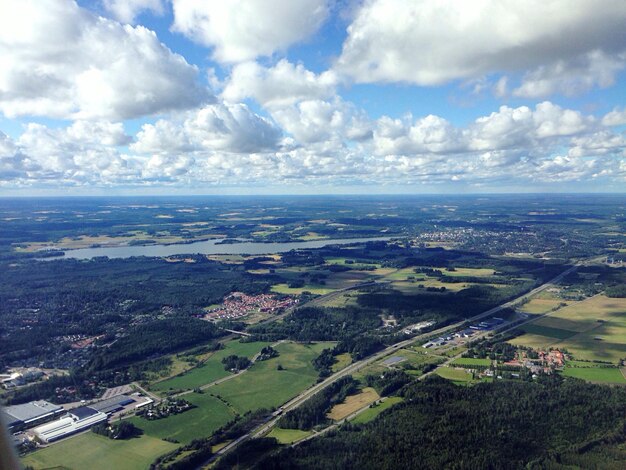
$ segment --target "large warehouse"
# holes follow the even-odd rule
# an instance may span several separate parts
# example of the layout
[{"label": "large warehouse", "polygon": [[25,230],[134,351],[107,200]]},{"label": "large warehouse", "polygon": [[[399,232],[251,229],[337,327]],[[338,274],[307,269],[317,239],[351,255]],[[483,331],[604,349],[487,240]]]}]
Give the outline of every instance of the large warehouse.
[{"label": "large warehouse", "polygon": [[24,404],[9,406],[4,408],[0,411],[7,427],[10,432],[15,432],[27,428],[35,426],[52,419],[64,413],[64,409],[60,406],[52,404],[46,401],[35,401]]},{"label": "large warehouse", "polygon": [[94,425],[107,420],[107,415],[88,406],[83,406],[72,410],[64,417],[54,422],[37,427],[34,431],[37,437],[44,442],[51,442],[75,433],[89,428]]}]

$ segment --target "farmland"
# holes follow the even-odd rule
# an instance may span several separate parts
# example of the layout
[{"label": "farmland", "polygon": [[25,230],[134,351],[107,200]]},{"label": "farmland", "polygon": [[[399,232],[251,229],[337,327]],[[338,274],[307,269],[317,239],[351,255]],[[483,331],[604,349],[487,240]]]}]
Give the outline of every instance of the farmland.
[{"label": "farmland", "polygon": [[221,360],[225,357],[231,355],[245,356],[250,359],[269,343],[265,342],[255,342],[243,343],[238,340],[234,340],[226,343],[223,348],[214,353],[202,364],[181,375],[162,381],[155,383],[151,386],[152,390],[163,392],[170,390],[189,390],[207,384],[232,374],[225,370]]},{"label": "farmland", "polygon": [[389,397],[379,404],[370,406],[368,409],[362,412],[354,418],[351,422],[357,424],[362,424],[371,421],[384,411],[394,405],[403,401],[401,397],[392,396],[394,397]]},{"label": "farmland", "polygon": [[591,361],[607,361],[616,364],[626,355],[626,299],[620,298],[609,298],[602,295],[598,295],[585,300],[569,305],[523,327],[524,334],[510,341],[511,343],[536,348],[558,347],[567,350],[576,359]]},{"label": "farmland", "polygon": [[139,468],[147,468],[155,458],[176,448],[178,446],[147,435],[127,440],[113,440],[87,431],[86,433],[58,443],[30,454],[23,459],[23,464],[31,466],[36,469],[63,468],[75,470],[89,469],[94,470],[133,470]]},{"label": "farmland", "polygon": [[[246,371],[233,379],[210,388],[210,392],[227,402],[240,414],[261,408],[271,408],[279,406],[303,390],[315,383],[318,373],[313,367],[311,361],[325,348],[332,347],[333,343],[320,342],[315,344],[281,343],[274,348],[281,354],[275,358],[256,363]],[[278,370],[279,363],[283,370]]]},{"label": "farmland", "polygon": [[454,382],[472,382],[473,378],[472,374],[462,369],[450,367],[439,367],[435,373],[441,377],[450,380]]},{"label": "farmland", "polygon": [[234,418],[234,412],[225,404],[207,392],[201,394],[197,393],[188,394],[183,397],[196,407],[182,413],[170,416],[166,418],[151,421],[138,417],[131,418],[131,422],[144,431],[147,435],[162,439],[171,438],[183,443],[187,443],[196,438],[211,435],[214,431]]},{"label": "farmland", "polygon": [[620,369],[616,367],[566,367],[562,374],[565,376],[579,378],[590,382],[597,383],[620,384],[626,384],[626,379]]},{"label": "farmland", "polygon": [[284,444],[290,444],[294,442],[298,441],[312,434],[312,431],[306,431],[295,429],[283,429],[278,427],[274,427],[267,437],[275,438],[279,443]]},{"label": "farmland", "polygon": [[380,398],[380,397],[372,387],[365,387],[360,393],[349,396],[342,403],[335,405],[327,415],[327,417],[333,420],[338,421],[345,418],[351,414],[369,404],[374,402]]}]

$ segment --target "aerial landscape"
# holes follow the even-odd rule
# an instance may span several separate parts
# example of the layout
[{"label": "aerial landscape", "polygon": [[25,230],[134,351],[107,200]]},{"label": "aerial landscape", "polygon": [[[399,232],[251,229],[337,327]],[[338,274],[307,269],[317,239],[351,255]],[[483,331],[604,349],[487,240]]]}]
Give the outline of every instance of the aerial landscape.
[{"label": "aerial landscape", "polygon": [[552,1],[249,0],[214,2],[179,0],[0,0],[0,425],[0,470],[338,469],[623,469],[626,463],[626,30],[626,5],[619,1]]}]

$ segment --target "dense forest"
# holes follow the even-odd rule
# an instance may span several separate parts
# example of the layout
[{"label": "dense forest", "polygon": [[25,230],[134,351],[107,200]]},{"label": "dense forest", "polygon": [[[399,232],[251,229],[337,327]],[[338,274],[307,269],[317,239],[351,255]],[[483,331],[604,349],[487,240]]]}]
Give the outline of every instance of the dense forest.
[{"label": "dense forest", "polygon": [[275,453],[266,452],[263,460],[250,463],[249,467],[260,469],[337,469],[440,468],[463,469],[488,468],[498,469],[535,468],[576,468],[577,462],[585,462],[584,468],[623,468],[626,449],[623,444],[626,437],[626,389],[587,384],[573,379],[564,380],[555,376],[544,378],[541,383],[507,382],[482,383],[472,387],[461,387],[438,377],[412,384],[402,390],[404,402],[383,413],[375,421],[362,425],[346,425],[339,431]]}]

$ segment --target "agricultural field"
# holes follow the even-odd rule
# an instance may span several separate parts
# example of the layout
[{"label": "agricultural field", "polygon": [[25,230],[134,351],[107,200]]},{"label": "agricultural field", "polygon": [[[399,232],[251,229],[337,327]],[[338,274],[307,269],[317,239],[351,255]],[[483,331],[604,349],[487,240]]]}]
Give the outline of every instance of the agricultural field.
[{"label": "agricultural field", "polygon": [[566,367],[562,373],[563,376],[573,377],[595,383],[620,384],[626,384],[626,379],[620,369],[616,367]]},{"label": "agricultural field", "polygon": [[523,327],[526,333],[511,340],[511,344],[522,345],[537,348],[559,347],[568,351],[576,359],[588,361],[607,361],[616,364],[622,359],[626,357],[626,298],[609,298],[602,295],[598,295],[580,302],[574,303],[556,311]]},{"label": "agricultural field", "polygon": [[305,438],[312,434],[312,431],[306,431],[295,429],[285,429],[277,427],[274,427],[270,433],[265,437],[275,438],[281,444],[291,444],[295,442]]},{"label": "agricultural field", "polygon": [[335,357],[336,362],[332,365],[331,371],[336,372],[346,367],[352,363],[352,358],[350,354],[351,353],[343,353],[336,356]]},{"label": "agricultural field", "polygon": [[452,364],[454,366],[465,367],[470,368],[476,366],[489,367],[492,362],[490,359],[472,358],[460,358],[453,361]]},{"label": "agricultural field", "polygon": [[560,298],[558,294],[560,291],[554,288],[542,292],[532,298],[517,309],[518,311],[531,314],[545,314],[562,306],[566,306],[570,303]]},{"label": "agricultural field", "polygon": [[372,403],[381,398],[374,389],[370,387],[366,387],[357,394],[346,397],[343,403],[338,404],[333,407],[327,415],[328,418],[337,421],[341,420],[367,405]]},{"label": "agricultural field", "polygon": [[170,390],[190,390],[212,382],[232,374],[224,369],[224,366],[221,361],[224,357],[231,355],[245,356],[250,359],[260,352],[261,349],[271,343],[263,342],[257,342],[243,343],[238,340],[233,340],[226,343],[223,349],[216,351],[202,364],[181,375],[162,381],[152,384],[150,388],[155,391],[164,392]]},{"label": "agricultural field", "polygon": [[114,440],[90,432],[64,440],[48,447],[34,452],[22,459],[23,464],[38,469],[49,469],[53,468],[79,470],[87,469],[94,470],[133,470],[139,468],[146,468],[159,456],[175,449],[178,445],[145,435],[127,440]]},{"label": "agricultural field", "polygon": [[300,295],[305,292],[317,295],[324,295],[336,290],[325,286],[317,285],[308,285],[306,284],[302,287],[293,288],[284,283],[276,284],[277,285],[272,286],[271,291],[272,292],[280,294],[295,295]]},{"label": "agricultural field", "polygon": [[392,407],[394,405],[403,401],[402,397],[393,396],[387,398],[379,404],[375,405],[371,405],[368,409],[358,414],[350,423],[361,424],[366,423],[373,420],[380,414],[387,409]]},{"label": "agricultural field", "polygon": [[[281,405],[316,382],[318,374],[311,362],[323,349],[332,347],[334,343],[321,342],[312,344],[288,343],[281,343],[274,348],[280,353],[278,357],[256,363],[245,372],[230,380],[207,389],[214,395],[219,397],[228,403],[240,414],[261,408],[273,408]],[[278,365],[282,366],[283,370],[278,370]]]},{"label": "agricultural field", "polygon": [[131,422],[144,431],[147,435],[158,438],[172,438],[184,444],[189,442],[195,438],[209,436],[216,430],[234,418],[235,414],[228,406],[207,391],[201,394],[197,393],[186,394],[183,398],[197,407],[184,412],[157,420],[147,420],[141,417],[130,418]]},{"label": "agricultural field", "polygon": [[434,372],[441,377],[455,382],[470,382],[474,380],[472,374],[462,369],[445,366],[446,367],[440,367]]}]

